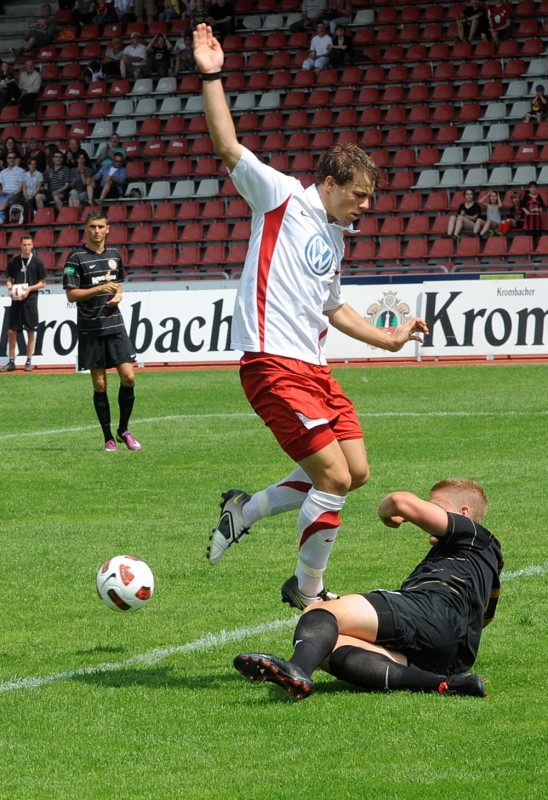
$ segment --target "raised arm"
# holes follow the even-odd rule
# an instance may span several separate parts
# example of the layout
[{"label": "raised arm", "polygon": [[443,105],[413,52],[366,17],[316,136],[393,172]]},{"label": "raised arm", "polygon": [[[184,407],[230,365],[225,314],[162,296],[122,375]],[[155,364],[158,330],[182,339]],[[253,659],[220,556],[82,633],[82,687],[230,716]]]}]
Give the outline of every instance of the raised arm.
[{"label": "raised arm", "polygon": [[424,320],[414,317],[404,324],[398,327],[394,333],[387,333],[377,328],[366,320],[354,309],[349,305],[345,303],[336,309],[325,312],[331,324],[339,330],[352,338],[370,345],[394,352],[398,351],[409,341],[415,341],[422,342],[421,335],[428,335],[429,330]]},{"label": "raised arm", "polygon": [[410,522],[436,538],[441,538],[447,533],[448,525],[448,519],[447,512],[439,506],[424,500],[409,492],[399,491],[388,495],[383,499],[378,507],[378,513],[383,523],[389,527],[397,528],[404,522]]},{"label": "raised arm", "polygon": [[196,65],[202,74],[202,84],[205,113],[208,127],[214,150],[228,168],[232,170],[241,158],[242,148],[237,139],[235,128],[225,95],[221,79],[221,71],[224,61],[224,54],[220,44],[213,35],[211,27],[201,22],[193,33],[194,52]]}]

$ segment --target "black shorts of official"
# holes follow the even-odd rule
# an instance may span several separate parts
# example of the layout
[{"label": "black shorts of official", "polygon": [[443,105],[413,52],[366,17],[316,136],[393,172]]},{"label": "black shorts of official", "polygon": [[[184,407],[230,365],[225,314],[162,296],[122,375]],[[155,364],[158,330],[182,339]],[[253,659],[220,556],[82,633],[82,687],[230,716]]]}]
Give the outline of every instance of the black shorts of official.
[{"label": "black shorts of official", "polygon": [[8,326],[10,330],[14,330],[19,332],[25,330],[27,331],[36,330],[39,323],[38,308],[36,304],[31,305],[27,304],[23,301],[17,301],[10,304],[8,316]]},{"label": "black shorts of official", "polygon": [[404,654],[410,663],[428,671],[444,674],[451,674],[459,660],[460,651],[467,638],[467,625],[464,616],[453,607],[443,593],[435,592],[418,592],[377,590],[363,595],[377,611],[379,625],[376,643],[387,648]]},{"label": "black shorts of official", "polygon": [[78,370],[84,370],[100,368],[109,369],[124,363],[130,363],[135,361],[131,343],[126,331],[122,330],[116,333],[100,336],[93,333],[80,334],[78,345]]}]

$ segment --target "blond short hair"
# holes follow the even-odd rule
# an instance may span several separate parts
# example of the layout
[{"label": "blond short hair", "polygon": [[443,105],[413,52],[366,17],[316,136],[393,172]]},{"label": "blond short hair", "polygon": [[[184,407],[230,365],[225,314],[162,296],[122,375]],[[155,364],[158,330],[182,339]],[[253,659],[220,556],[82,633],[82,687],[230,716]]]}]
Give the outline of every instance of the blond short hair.
[{"label": "blond short hair", "polygon": [[477,482],[464,477],[458,477],[445,479],[435,484],[430,491],[430,496],[435,493],[442,493],[448,500],[453,505],[457,508],[467,506],[470,510],[470,516],[475,522],[480,522],[484,519],[487,509],[487,499],[483,487]]}]

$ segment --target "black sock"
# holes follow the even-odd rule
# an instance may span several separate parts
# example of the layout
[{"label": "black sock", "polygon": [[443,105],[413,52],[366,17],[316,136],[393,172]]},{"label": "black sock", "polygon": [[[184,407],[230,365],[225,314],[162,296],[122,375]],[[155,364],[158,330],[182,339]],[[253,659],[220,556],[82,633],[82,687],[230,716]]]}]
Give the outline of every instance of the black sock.
[{"label": "black sock", "polygon": [[119,434],[124,433],[128,430],[129,421],[133,408],[135,396],[134,395],[134,386],[126,387],[121,384],[119,390],[118,397],[118,401],[120,413],[120,421],[118,430]]},{"label": "black sock", "polygon": [[447,676],[434,674],[412,665],[403,665],[393,661],[380,653],[364,650],[358,647],[345,645],[335,650],[329,658],[329,666],[331,674],[340,679],[352,684],[371,691],[406,690],[414,692],[433,692],[438,691],[439,686],[442,682],[447,680]]},{"label": "black sock", "polygon": [[113,439],[110,424],[111,426],[110,407],[107,392],[94,392],[93,399],[95,410],[104,434],[105,442]]},{"label": "black sock", "polygon": [[336,617],[328,611],[323,609],[316,609],[302,615],[297,625],[293,639],[294,651],[290,661],[300,667],[309,676],[332,651],[337,641],[339,631]]}]

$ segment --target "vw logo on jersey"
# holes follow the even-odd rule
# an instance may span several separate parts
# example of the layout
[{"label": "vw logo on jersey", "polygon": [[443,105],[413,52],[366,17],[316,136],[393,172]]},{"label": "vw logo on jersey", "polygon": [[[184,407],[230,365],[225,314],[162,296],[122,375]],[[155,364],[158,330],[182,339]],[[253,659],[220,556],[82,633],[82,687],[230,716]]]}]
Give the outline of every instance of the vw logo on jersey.
[{"label": "vw logo on jersey", "polygon": [[333,260],[333,252],[328,244],[319,234],[315,234],[308,242],[305,249],[305,255],[307,263],[312,271],[318,275],[325,274],[331,267]]}]

